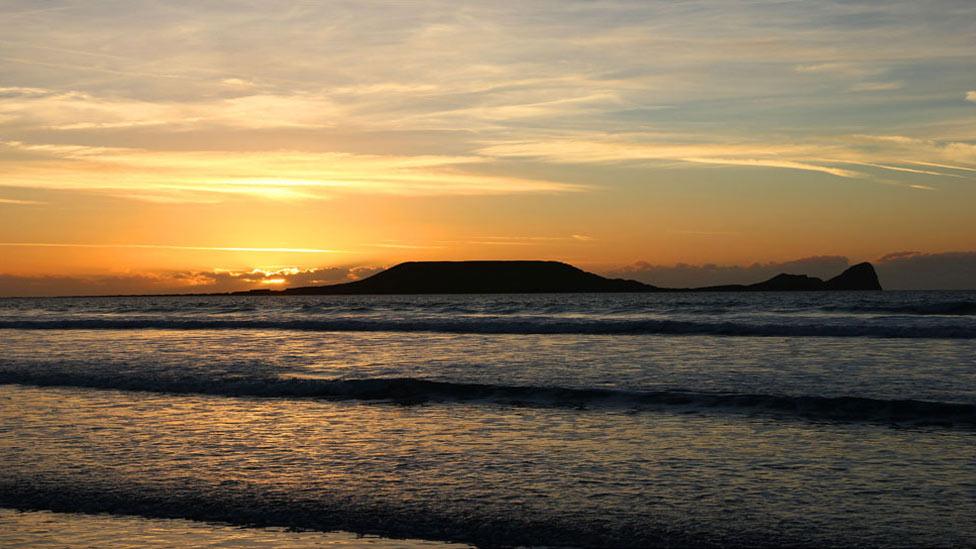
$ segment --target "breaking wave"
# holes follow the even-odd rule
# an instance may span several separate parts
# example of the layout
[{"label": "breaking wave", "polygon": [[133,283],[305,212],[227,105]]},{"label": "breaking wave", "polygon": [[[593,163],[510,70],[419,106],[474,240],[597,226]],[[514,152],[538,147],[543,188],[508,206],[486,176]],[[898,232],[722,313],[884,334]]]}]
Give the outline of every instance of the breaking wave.
[{"label": "breaking wave", "polygon": [[[779,547],[784,544],[782,536],[761,537],[747,532],[726,533],[717,544],[714,536],[682,531],[662,516],[638,525],[608,523],[605,517],[565,516],[557,512],[529,514],[516,507],[507,512],[484,505],[423,505],[408,499],[404,502],[298,491],[285,495],[267,488],[253,487],[240,483],[225,483],[215,486],[201,482],[164,486],[130,480],[112,483],[40,476],[10,479],[0,478],[0,507],[24,510],[47,510],[59,512],[124,515],[166,519],[177,518],[254,527],[273,527],[319,531],[348,531],[369,535],[472,543],[479,547],[584,547],[603,548],[748,546],[753,547]],[[786,545],[816,547],[812,543],[790,538]]]},{"label": "breaking wave", "polygon": [[963,300],[957,301],[921,303],[914,304],[908,303],[893,303],[885,304],[881,303],[857,305],[831,306],[821,307],[826,311],[848,312],[859,313],[863,312],[872,313],[910,315],[935,315],[958,316],[976,315],[976,301]]},{"label": "breaking wave", "polygon": [[976,339],[976,325],[960,324],[939,324],[847,323],[841,324],[819,323],[812,320],[790,323],[730,321],[696,321],[653,319],[524,318],[507,318],[412,319],[408,320],[377,319],[281,320],[247,319],[115,319],[93,318],[46,320],[0,320],[0,329],[35,330],[135,330],[150,329],[173,330],[282,330],[336,332],[426,332],[464,334],[557,334],[622,335],[699,335],[781,337],[852,337]]},{"label": "breaking wave", "polygon": [[263,378],[220,378],[185,377],[171,378],[116,376],[0,370],[0,384],[134,391],[174,394],[194,394],[236,397],[321,399],[335,401],[349,400],[390,402],[405,405],[475,402],[514,406],[531,406],[557,408],[613,408],[647,410],[673,409],[684,412],[705,411],[766,414],[817,420],[856,422],[874,422],[917,425],[976,427],[976,404],[925,401],[912,399],[892,400],[846,396],[799,396],[689,391],[685,390],[635,391],[613,389],[549,387],[463,383],[414,378],[335,379]]}]

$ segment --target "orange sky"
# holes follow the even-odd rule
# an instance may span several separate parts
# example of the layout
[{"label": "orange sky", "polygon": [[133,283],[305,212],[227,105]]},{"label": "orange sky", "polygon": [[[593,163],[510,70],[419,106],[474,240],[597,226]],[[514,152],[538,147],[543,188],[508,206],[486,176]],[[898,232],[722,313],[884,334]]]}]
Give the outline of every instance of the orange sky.
[{"label": "orange sky", "polygon": [[242,8],[132,2],[125,11],[95,4],[14,2],[0,8],[0,276],[165,276],[169,272],[261,272],[386,265],[409,259],[559,259],[603,272],[637,262],[747,264],[832,254],[865,261],[905,249],[931,253],[976,251],[976,59],[972,55],[976,5],[947,1],[937,9],[906,1],[885,4],[727,3],[539,3],[521,8],[432,2],[422,7],[346,5]]}]

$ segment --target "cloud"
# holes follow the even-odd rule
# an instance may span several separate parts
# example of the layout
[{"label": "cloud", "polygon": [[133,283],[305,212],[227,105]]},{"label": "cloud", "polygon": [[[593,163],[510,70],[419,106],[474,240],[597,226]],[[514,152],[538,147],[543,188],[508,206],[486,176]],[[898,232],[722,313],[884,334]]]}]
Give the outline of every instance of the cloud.
[{"label": "cloud", "polygon": [[[228,150],[245,135],[253,147],[270,155],[281,151],[280,131],[308,132],[285,147],[296,153],[323,148],[324,137],[341,150],[344,134],[370,131],[386,148],[415,148],[410,132],[446,132],[424,144],[423,156],[477,156],[476,150],[511,144],[513,137],[539,143],[577,141],[594,148],[604,135],[614,135],[621,150],[605,161],[657,161],[657,167],[704,165],[795,170],[847,178],[870,176],[839,164],[855,160],[891,166],[888,151],[866,152],[823,129],[851,119],[849,111],[873,99],[871,94],[847,94],[837,85],[829,92],[810,93],[810,80],[841,78],[855,81],[851,90],[892,91],[913,81],[888,81],[883,75],[897,68],[899,77],[938,60],[960,59],[972,46],[951,29],[973,10],[959,7],[957,16],[943,19],[925,16],[912,2],[898,1],[885,6],[892,18],[865,25],[852,24],[848,7],[834,5],[814,10],[797,3],[679,6],[621,3],[539,3],[526,10],[488,3],[459,6],[435,2],[418,10],[395,4],[378,9],[355,3],[328,7],[305,5],[279,10],[257,3],[232,11],[136,3],[123,15],[98,6],[73,7],[74,18],[54,12],[50,21],[30,17],[0,25],[7,60],[0,63],[11,84],[0,89],[0,129],[7,139],[30,143],[103,143],[109,150],[132,149],[132,134],[151,132],[157,138],[145,150],[168,162],[172,143],[196,136],[196,152]],[[471,172],[455,166],[430,174],[430,184],[377,184],[372,187],[406,189],[403,194],[465,194],[570,190],[559,181],[535,182],[509,174],[475,180]],[[208,187],[206,198],[191,196],[180,176],[175,189],[143,191],[141,198],[156,201],[207,201],[221,192],[297,200],[327,197],[327,193],[296,185],[244,189],[248,185]],[[496,151],[481,159],[487,172],[502,174],[501,163],[514,156]],[[241,158],[235,179],[271,179],[267,173],[248,173],[254,158]],[[664,137],[655,154],[642,149],[648,127]],[[552,162],[581,162],[588,154],[573,155],[577,160],[548,155],[534,156]],[[794,151],[781,151],[789,135],[805,135]],[[445,171],[461,181],[442,185]],[[266,33],[269,21],[279,30],[273,38]],[[740,150],[728,155],[728,143],[741,144]],[[945,77],[967,71],[947,68]],[[939,161],[914,155],[913,161]],[[123,36],[140,36],[138,45]]]},{"label": "cloud", "polygon": [[[609,276],[634,279],[651,284],[666,287],[696,287],[729,284],[747,284],[762,281],[781,273],[804,274],[825,279],[835,276],[851,265],[852,261],[842,256],[816,256],[785,262],[754,263],[749,265],[723,265],[707,264],[699,265],[679,264],[670,266],[653,264],[642,261],[605,273]],[[976,251],[936,253],[925,253],[914,251],[892,252],[872,261],[877,271],[882,286],[889,290],[953,290],[976,289]]]},{"label": "cloud", "polygon": [[[887,169],[893,169],[892,164],[903,164],[926,166],[948,170],[937,175],[955,177],[954,171],[971,172],[976,171],[976,145],[965,142],[914,137],[899,135],[872,135],[856,134],[849,137],[848,153],[839,155],[855,163]],[[883,148],[878,149],[875,144],[884,144]],[[906,166],[899,166],[903,171]]]},{"label": "cloud", "polygon": [[[571,139],[542,139],[534,141],[502,141],[485,145],[478,152],[485,157],[534,159],[567,164],[603,164],[637,162],[652,162],[674,168],[675,163],[783,169],[822,173],[843,178],[871,178],[869,171],[849,169],[856,166],[923,176],[957,178],[969,176],[955,172],[976,172],[976,145],[966,142],[925,139],[896,135],[869,135],[859,134],[835,137],[824,141],[813,139],[797,143],[769,143],[758,141],[716,141],[678,142],[660,134],[643,135],[633,134],[623,136],[591,134]],[[907,188],[932,188],[917,182],[897,182],[878,179],[884,182]],[[924,166],[937,169],[921,169],[917,166]]]},{"label": "cloud", "polygon": [[[57,276],[35,276],[0,274],[0,296],[107,295],[161,293],[217,293],[262,288],[279,288],[335,284],[364,278],[381,271],[381,267],[359,266],[337,266],[312,269],[289,267],[258,268],[245,271],[218,270],[206,271],[171,271],[134,274],[113,274]],[[687,264],[657,265],[642,261],[603,273],[607,276],[634,279],[664,287],[695,287],[725,284],[747,284],[762,281],[780,273],[805,274],[825,279],[835,276],[851,265],[852,261],[842,256],[815,256],[791,261],[759,263],[744,265]],[[976,289],[976,251],[936,253],[907,251],[890,253],[874,261],[882,285],[889,290],[951,290]]]},{"label": "cloud", "polygon": [[851,91],[860,92],[885,91],[889,91],[901,89],[904,85],[904,82],[896,81],[892,82],[861,82],[851,86]]},{"label": "cloud", "polygon": [[856,139],[886,143],[892,143],[900,145],[909,145],[923,142],[923,140],[907,136],[899,135],[878,135],[856,134],[852,136]]},{"label": "cloud", "polygon": [[[976,172],[971,110],[973,65],[971,29],[976,3],[948,0],[938,9],[913,0],[891,0],[880,10],[854,2],[593,2],[542,0],[526,4],[433,2],[422,3],[302,2],[287,7],[251,1],[229,9],[218,3],[130,2],[123,11],[108,3],[74,3],[65,11],[35,13],[23,2],[3,11],[25,15],[0,18],[3,86],[0,90],[0,168],[4,186],[89,192],[160,203],[280,201],[254,217],[255,226],[275,210],[294,210],[281,228],[307,229],[330,210],[367,211],[340,231],[372,233],[387,225],[405,238],[460,238],[458,231],[487,233],[483,215],[457,216],[458,200],[412,200],[370,208],[391,196],[507,195],[520,197],[511,206],[480,202],[512,230],[532,215],[540,235],[573,230],[608,236],[624,220],[666,209],[697,227],[716,198],[723,214],[759,219],[786,203],[784,215],[836,199],[825,223],[839,222],[873,246],[893,238],[880,222],[865,228],[857,205],[870,201],[880,221],[910,210],[928,239],[952,205],[972,202],[974,189],[959,178]],[[91,224],[75,207],[43,213],[67,226],[84,224],[94,239],[132,227],[131,205],[84,196],[81,201],[106,206],[106,223]],[[540,205],[530,193],[570,193],[607,187],[579,225],[581,196],[563,196]],[[931,188],[936,177],[946,184],[909,205],[887,179],[905,188]],[[231,208],[214,207],[215,225],[227,222]],[[597,254],[634,253],[608,243]],[[648,246],[651,237],[640,234],[626,246]],[[696,197],[707,188],[714,190],[707,205]],[[887,183],[863,193],[862,181]],[[45,199],[55,192],[9,195]],[[839,191],[833,178],[847,179],[850,188]],[[174,225],[186,209],[172,207]]]},{"label": "cloud", "polygon": [[28,242],[0,242],[0,247],[41,248],[105,248],[128,249],[147,249],[170,250],[230,252],[282,253],[319,254],[326,254],[337,253],[338,250],[310,248],[224,247],[198,246],[148,244],[103,244],[81,243],[50,243]]},{"label": "cloud", "polygon": [[[209,125],[240,129],[256,129],[274,127],[329,127],[343,114],[340,107],[324,95],[298,92],[288,93],[253,93],[224,97],[178,101],[155,101],[98,95],[83,91],[72,90],[62,91],[41,88],[7,87],[0,89],[0,116],[7,124],[36,126],[56,130],[89,130],[154,126],[178,130]],[[254,83],[238,78],[221,79],[221,85],[235,92],[253,87]]]},{"label": "cloud", "polygon": [[0,296],[110,295],[164,293],[218,293],[261,288],[278,288],[336,284],[361,279],[379,272],[380,268],[360,266],[342,266],[313,269],[285,268],[269,268],[240,272],[223,270],[207,271],[172,271],[137,274],[122,274],[78,276],[32,276],[0,274]]},{"label": "cloud", "polygon": [[795,66],[794,70],[799,73],[826,74],[833,74],[852,77],[859,77],[876,74],[883,72],[881,68],[848,62],[826,62],[800,65]]},{"label": "cloud", "polygon": [[681,263],[672,266],[656,265],[643,261],[608,272],[608,276],[634,279],[657,286],[683,288],[730,284],[748,284],[762,281],[781,273],[802,274],[824,278],[835,276],[851,265],[849,259],[841,256],[816,256],[784,262],[754,263],[749,265],[721,265],[711,264],[693,265]]},{"label": "cloud", "polygon": [[646,161],[675,161],[691,164],[760,167],[817,172],[848,178],[863,177],[861,173],[851,170],[818,163],[817,154],[825,152],[814,146],[802,145],[776,145],[761,143],[654,143],[627,141],[616,139],[590,140],[589,139],[506,142],[486,146],[479,151],[482,155],[498,157],[529,158],[538,158],[560,163],[604,163]]},{"label": "cloud", "polygon": [[238,78],[225,78],[220,80],[220,83],[225,86],[232,88],[241,89],[251,88],[255,86],[254,82],[249,80]]},{"label": "cloud", "polygon": [[964,177],[957,174],[947,173],[936,171],[900,166],[895,166],[865,162],[860,162],[859,165],[873,167],[891,171],[896,171],[908,173],[946,177]]},{"label": "cloud", "polygon": [[878,260],[876,265],[882,284],[887,288],[909,290],[969,290],[976,289],[976,251],[962,251],[960,252],[928,253],[914,252],[899,252],[888,254]]},{"label": "cloud", "polygon": [[863,177],[862,173],[851,170],[828,166],[819,165],[808,162],[784,159],[768,158],[733,158],[711,157],[686,157],[679,160],[694,163],[734,166],[765,167],[824,173],[838,177],[849,178]]},{"label": "cloud", "polygon": [[[404,195],[494,195],[500,194],[569,192],[585,190],[583,185],[499,175],[482,175],[468,168],[485,160],[475,156],[445,156],[427,155],[405,156],[289,151],[248,151],[229,154],[223,151],[155,151],[140,149],[41,144],[8,141],[0,143],[0,162],[10,179],[7,186],[103,192],[138,199],[169,202],[198,201],[201,195],[212,197],[239,195],[276,200],[308,200],[329,198],[331,193],[362,193]],[[16,158],[3,162],[4,148],[8,154],[29,155],[30,162]]]},{"label": "cloud", "polygon": [[464,237],[463,239],[439,240],[434,241],[430,244],[422,244],[391,240],[369,245],[369,247],[398,249],[415,249],[419,250],[452,248],[457,246],[474,247],[486,246],[491,247],[500,247],[507,246],[526,247],[530,246],[544,249],[553,245],[559,245],[574,244],[583,245],[596,242],[597,238],[579,233],[565,236],[492,235],[479,236],[479,235]]},{"label": "cloud", "polygon": [[15,87],[0,87],[0,99],[16,98],[23,97],[38,97],[49,96],[52,92],[49,90],[41,88],[21,87],[13,86]]},{"label": "cloud", "polygon": [[0,198],[0,205],[4,204],[11,205],[36,205],[43,204],[43,202],[28,200],[12,199]]}]

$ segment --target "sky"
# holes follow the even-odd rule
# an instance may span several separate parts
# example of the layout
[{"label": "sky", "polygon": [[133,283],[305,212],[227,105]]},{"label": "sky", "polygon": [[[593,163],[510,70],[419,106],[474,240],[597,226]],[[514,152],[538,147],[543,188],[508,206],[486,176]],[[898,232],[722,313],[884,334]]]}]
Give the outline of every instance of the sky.
[{"label": "sky", "polygon": [[781,268],[829,270],[860,261],[874,261],[888,286],[907,288],[976,287],[976,1],[571,1],[482,2],[44,1],[0,0],[0,295],[224,290],[352,280],[403,260],[556,259],[607,275],[624,273],[651,283],[760,275]]}]

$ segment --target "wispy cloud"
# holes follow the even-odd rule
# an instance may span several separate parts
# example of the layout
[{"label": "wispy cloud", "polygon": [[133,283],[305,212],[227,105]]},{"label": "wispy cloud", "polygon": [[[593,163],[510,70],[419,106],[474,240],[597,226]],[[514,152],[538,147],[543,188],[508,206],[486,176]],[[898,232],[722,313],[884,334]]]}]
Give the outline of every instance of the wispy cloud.
[{"label": "wispy cloud", "polygon": [[0,204],[17,205],[37,205],[44,203],[39,201],[28,200],[12,199],[0,198]]},{"label": "wispy cloud", "polygon": [[391,241],[376,243],[366,245],[369,247],[394,249],[413,250],[442,249],[447,247],[443,245],[431,244],[419,244]]},{"label": "wispy cloud", "polygon": [[589,243],[596,241],[594,237],[578,234],[574,234],[566,236],[517,235],[494,235],[472,236],[457,240],[444,240],[439,242],[443,244],[456,244],[479,246],[545,246],[557,243],[568,243],[572,244]]},{"label": "wispy cloud", "polygon": [[[786,3],[765,9],[749,2],[698,7],[610,4],[601,7],[572,3],[570,8],[544,2],[530,9],[538,18],[503,6],[432,4],[419,11],[391,5],[382,14],[366,7],[334,6],[327,11],[311,5],[276,11],[254,6],[237,13],[135,4],[131,16],[113,16],[113,23],[142,37],[139,47],[118,43],[118,34],[82,39],[70,30],[81,23],[66,17],[55,20],[60,32],[48,32],[40,42],[14,24],[3,41],[11,64],[70,69],[50,72],[41,84],[0,87],[0,123],[15,140],[18,133],[70,136],[96,136],[107,145],[105,163],[114,165],[129,133],[149,129],[160,136],[204,132],[218,139],[208,147],[216,151],[236,132],[310,131],[306,147],[326,133],[337,143],[347,131],[370,131],[388,144],[405,131],[467,131],[429,143],[423,157],[445,156],[442,151],[510,144],[514,136],[588,143],[590,159],[601,131],[622,135],[651,125],[678,144],[689,123],[696,127],[680,152],[675,145],[650,147],[621,138],[615,146],[621,159],[799,170],[849,178],[866,175],[830,162],[845,160],[809,150],[807,154],[781,154],[781,132],[818,126],[824,99],[849,109],[873,94],[844,95],[841,91],[898,92],[907,85],[904,68],[933,59],[955,59],[971,45],[938,28],[953,24],[923,17],[913,2],[891,2],[886,9],[902,24],[862,27],[845,23],[850,7],[826,7],[813,22],[804,6]],[[406,184],[394,173],[395,184],[374,175],[357,182],[360,188],[402,189],[402,193],[543,192],[573,189],[557,181],[530,181],[514,176],[476,176],[455,165]],[[325,197],[298,185],[253,190],[246,184],[210,186],[207,191],[291,199]],[[180,176],[175,189],[146,191],[143,196],[156,201],[191,199]],[[810,96],[810,77],[845,82],[830,98]],[[255,21],[272,21],[288,35],[287,46],[269,41]],[[255,158],[244,158],[231,180],[271,179],[277,175],[249,173]],[[210,44],[214,29],[233,29],[214,51],[180,47],[185,43]],[[307,32],[308,21],[346,20],[348,25],[321,25],[321,32]],[[282,149],[273,137],[255,145],[274,155]],[[724,154],[725,142],[755,141],[733,154]],[[739,67],[765,67],[764,72],[717,70],[733,62]],[[833,136],[809,132],[808,150]],[[336,178],[288,176],[278,178],[326,182],[335,187]],[[771,117],[762,113],[786,106],[797,116]],[[77,9],[96,20],[107,15],[102,8]],[[172,151],[146,150],[166,163],[174,159]],[[861,161],[889,165],[887,157],[859,157]],[[751,112],[748,134],[737,119]],[[762,33],[756,33],[756,14],[762,14]],[[655,115],[664,104],[675,114]],[[713,20],[728,22],[716,32]],[[90,73],[119,75],[112,80]],[[235,63],[215,63],[229,56]],[[294,47],[307,55],[291,55]],[[384,169],[377,160],[374,173]]]},{"label": "wispy cloud", "polygon": [[930,162],[912,161],[908,161],[908,163],[923,166],[927,166],[940,168],[944,168],[950,170],[960,171],[967,172],[976,172],[976,167],[969,167],[954,165],[936,163]]},{"label": "wispy cloud", "polygon": [[585,186],[551,181],[478,174],[464,168],[485,161],[480,157],[358,155],[343,153],[318,153],[290,151],[227,153],[220,151],[163,151],[66,145],[32,144],[11,141],[0,144],[0,155],[3,147],[36,156],[29,162],[7,162],[10,186],[95,191],[113,191],[121,195],[151,200],[192,201],[194,195],[241,195],[282,200],[329,198],[329,193],[342,192],[405,195],[475,195],[566,192],[583,190]]},{"label": "wispy cloud", "polygon": [[848,62],[826,62],[798,65],[793,69],[798,73],[821,74],[831,74],[852,77],[861,77],[875,75],[884,71],[880,67]]},{"label": "wispy cloud", "polygon": [[[144,210],[197,230],[186,241],[239,222],[276,224],[276,234],[335,232],[338,248],[371,239],[377,254],[405,246],[440,246],[428,255],[456,253],[467,245],[434,242],[531,231],[565,240],[487,239],[478,252],[517,255],[578,247],[606,262],[646,248],[679,257],[633,220],[650,214],[682,218],[668,226],[723,227],[746,234],[745,220],[770,220],[771,201],[781,199],[790,232],[767,227],[783,249],[811,242],[824,225],[860,236],[857,243],[835,239],[838,253],[859,253],[856,246],[886,246],[906,234],[884,227],[910,213],[918,240],[931,247],[959,237],[940,232],[951,220],[959,235],[976,231],[973,220],[946,218],[976,199],[976,123],[972,32],[976,3],[955,0],[864,2],[656,2],[548,0],[517,4],[486,2],[297,3],[284,7],[267,3],[169,3],[131,0],[123,11],[113,4],[75,2],[46,11],[24,0],[0,6],[0,136],[0,184],[9,200],[44,201],[51,206],[2,206],[14,215],[0,218],[4,239],[43,240],[83,223],[89,242],[110,242],[140,220],[131,210]],[[161,225],[137,231],[141,242],[175,242]],[[865,227],[862,193],[875,193],[877,222]],[[791,224],[791,208],[820,215],[821,226]],[[701,253],[755,254],[758,247],[704,250],[713,239],[701,239]],[[10,226],[24,214],[39,214],[34,229]],[[703,207],[698,192],[724,197],[720,207]],[[91,223],[93,208],[103,208],[111,223]],[[599,245],[565,235],[571,232],[599,235]],[[123,203],[116,196],[153,204]]]},{"label": "wispy cloud", "polygon": [[890,82],[863,82],[857,83],[851,86],[851,91],[860,92],[891,91],[900,89],[904,87],[904,82],[898,81],[892,81]]},{"label": "wispy cloud", "polygon": [[771,158],[733,158],[711,157],[686,157],[679,159],[687,162],[733,166],[746,166],[776,168],[824,173],[839,177],[849,178],[864,177],[860,172],[828,166],[817,165],[810,162]]},{"label": "wispy cloud", "polygon": [[961,178],[961,175],[940,171],[926,170],[900,166],[895,166],[866,162],[858,162],[857,165],[867,166],[892,171],[898,171],[908,173],[945,177],[954,177]]},{"label": "wispy cloud", "polygon": [[[0,114],[8,123],[33,125],[54,130],[89,130],[163,126],[178,130],[207,125],[241,129],[256,129],[272,127],[331,127],[336,119],[345,114],[342,109],[326,96],[303,93],[280,94],[252,93],[227,97],[178,102],[137,100],[123,97],[100,96],[77,90],[60,91],[41,88],[8,87],[0,89]],[[250,82],[237,78],[221,79],[221,84],[235,90],[246,90],[254,85]]]},{"label": "wispy cloud", "polygon": [[308,248],[270,247],[229,247],[195,246],[153,244],[69,243],[21,242],[0,242],[0,247],[47,248],[104,248],[127,249],[151,249],[191,251],[226,252],[286,253],[305,254],[324,254],[341,253],[341,250]]},{"label": "wispy cloud", "polygon": [[[976,145],[966,142],[894,135],[852,135],[851,149],[857,152],[860,161],[890,164],[907,163],[961,171],[969,171],[976,170]],[[877,142],[889,145],[881,150],[870,150],[861,152],[862,148],[858,146],[858,142]]]},{"label": "wispy cloud", "polygon": [[700,143],[693,144],[649,143],[614,140],[591,141],[577,140],[553,140],[541,142],[514,142],[494,144],[481,149],[480,153],[487,156],[543,158],[549,161],[565,163],[602,163],[644,161],[675,161],[692,164],[762,167],[818,172],[846,178],[863,177],[859,172],[828,165],[821,165],[807,158],[816,157],[817,148],[808,146],[773,145],[760,143],[742,144]]},{"label": "wispy cloud", "polygon": [[[959,172],[976,171],[976,145],[960,142],[945,142],[894,135],[843,135],[788,144],[756,141],[683,143],[671,141],[655,141],[662,135],[651,135],[645,138],[638,134],[623,137],[593,134],[572,139],[543,139],[536,141],[511,141],[489,144],[478,151],[481,155],[498,158],[528,158],[567,164],[601,164],[631,162],[656,162],[658,166],[677,163],[687,165],[697,164],[767,168],[822,173],[841,178],[872,179],[868,171],[849,169],[854,166],[932,177],[965,178]],[[878,178],[878,182],[909,188],[932,188],[915,182],[899,182]],[[880,148],[872,143],[884,143],[886,147]],[[933,169],[922,169],[918,166],[926,166]]]}]

